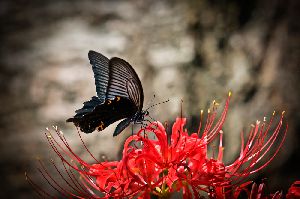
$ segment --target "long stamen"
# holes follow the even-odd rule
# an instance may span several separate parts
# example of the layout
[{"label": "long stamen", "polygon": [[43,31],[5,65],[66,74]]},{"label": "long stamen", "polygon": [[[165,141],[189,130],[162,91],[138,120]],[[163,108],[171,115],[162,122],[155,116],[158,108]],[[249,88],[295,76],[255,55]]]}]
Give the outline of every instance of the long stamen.
[{"label": "long stamen", "polygon": [[200,113],[200,120],[197,134],[198,134],[199,137],[201,129],[202,125],[203,115],[203,110],[201,110]]}]

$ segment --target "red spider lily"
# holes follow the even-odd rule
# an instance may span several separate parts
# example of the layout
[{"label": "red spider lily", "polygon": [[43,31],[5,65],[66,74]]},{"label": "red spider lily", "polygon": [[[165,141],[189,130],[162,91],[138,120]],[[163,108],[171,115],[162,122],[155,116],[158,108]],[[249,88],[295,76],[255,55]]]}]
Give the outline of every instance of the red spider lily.
[{"label": "red spider lily", "polygon": [[288,194],[286,196],[287,199],[293,199],[300,198],[300,181],[295,181],[297,182],[294,182],[290,188],[289,187]]},{"label": "red spider lily", "polygon": [[[237,196],[241,193],[239,192],[243,189],[247,192],[248,198],[253,199],[281,199],[282,197],[282,192],[277,191],[277,192],[273,193],[275,194],[264,195],[263,191],[264,192],[265,185],[266,184],[262,183],[258,185],[255,183],[248,182],[243,185],[240,185],[239,190],[236,190],[234,199],[235,198],[237,198]],[[250,190],[244,188],[246,188],[245,186],[251,185],[252,183],[252,186]]]},{"label": "red spider lily", "polygon": [[[123,156],[120,161],[108,162],[100,162],[90,153],[78,132],[84,147],[94,160],[95,164],[88,164],[73,152],[63,134],[55,127],[56,137],[48,130],[46,136],[50,145],[62,161],[65,175],[60,171],[54,162],[51,162],[66,185],[62,186],[52,177],[42,162],[39,171],[51,187],[65,197],[80,198],[150,198],[151,194],[161,198],[168,198],[175,192],[182,192],[184,198],[198,198],[203,195],[212,198],[238,198],[242,192],[250,198],[263,199],[262,191],[265,184],[258,185],[246,180],[248,176],[266,167],[279,151],[286,137],[287,127],[281,132],[284,114],[282,114],[279,121],[273,131],[271,127],[275,116],[274,112],[269,122],[256,122],[251,129],[246,143],[242,132],[241,136],[242,140],[240,156],[231,165],[226,165],[222,162],[223,152],[222,140],[223,136],[222,127],[225,121],[230,99],[230,92],[218,121],[216,121],[218,103],[213,102],[212,108],[208,112],[206,122],[202,124],[203,112],[201,110],[201,118],[198,132],[189,134],[184,128],[186,122],[186,118],[177,118],[172,128],[171,137],[167,134],[164,126],[159,122],[152,123],[127,139],[124,145]],[[209,158],[207,152],[209,143],[215,139],[218,135],[220,140],[219,149],[217,158]],[[33,185],[42,197],[51,195],[43,190],[28,177],[29,182]],[[282,194],[277,191],[271,198],[280,198]],[[299,189],[291,188],[290,194],[299,193]],[[74,171],[80,174],[79,180],[75,175]],[[279,142],[275,150],[270,148]],[[270,155],[267,161],[263,159],[266,155]],[[248,187],[252,184],[252,189]]]}]

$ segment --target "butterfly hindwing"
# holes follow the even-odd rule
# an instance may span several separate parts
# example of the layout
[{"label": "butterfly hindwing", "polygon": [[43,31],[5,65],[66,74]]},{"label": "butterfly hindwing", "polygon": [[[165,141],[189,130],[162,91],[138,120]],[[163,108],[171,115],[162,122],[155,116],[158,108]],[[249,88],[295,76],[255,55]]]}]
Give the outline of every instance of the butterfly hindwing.
[{"label": "butterfly hindwing", "polygon": [[[76,126],[80,127],[81,131],[86,133],[90,133],[97,129],[97,130],[101,131],[111,124],[121,119],[125,118],[130,117],[135,114],[137,110],[135,106],[131,101],[126,98],[116,96],[114,100],[107,100],[101,104],[95,104],[96,101],[92,99],[96,98],[98,97],[93,97],[90,101],[83,103],[85,104],[83,108],[76,111],[78,113],[74,117],[67,120],[69,122],[73,122]],[[87,110],[85,107],[89,107],[94,106],[92,111]]]}]

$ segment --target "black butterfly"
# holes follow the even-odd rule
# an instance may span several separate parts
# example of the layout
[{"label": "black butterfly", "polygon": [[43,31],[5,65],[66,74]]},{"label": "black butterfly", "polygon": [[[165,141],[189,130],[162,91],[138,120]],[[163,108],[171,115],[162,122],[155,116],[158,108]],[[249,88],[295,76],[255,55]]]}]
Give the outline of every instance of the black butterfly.
[{"label": "black butterfly", "polygon": [[96,87],[97,97],[93,95],[92,100],[84,102],[83,108],[76,110],[76,114],[73,118],[69,118],[66,122],[73,122],[75,125],[80,127],[81,131],[88,133],[93,132],[96,128],[101,131],[114,122],[124,118],[117,126],[114,132],[113,136],[120,134],[131,122],[140,123],[144,120],[144,116],[148,114],[148,111],[142,111],[144,98],[143,89],[137,74],[129,63],[122,59],[115,57],[109,59],[103,55],[94,51],[89,51],[88,56],[93,69]]}]

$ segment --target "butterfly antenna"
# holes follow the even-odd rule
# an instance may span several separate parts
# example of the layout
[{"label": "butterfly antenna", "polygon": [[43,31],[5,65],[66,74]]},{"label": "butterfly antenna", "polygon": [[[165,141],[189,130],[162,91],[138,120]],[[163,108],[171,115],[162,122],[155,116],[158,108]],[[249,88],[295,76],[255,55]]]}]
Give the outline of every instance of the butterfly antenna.
[{"label": "butterfly antenna", "polygon": [[147,105],[147,107],[151,104],[152,104],[156,96],[155,93],[150,101]]},{"label": "butterfly antenna", "polygon": [[170,101],[170,99],[168,99],[168,100],[154,104],[147,108],[145,111],[147,111],[151,108],[158,105],[166,103]]},{"label": "butterfly antenna", "polygon": [[183,116],[183,112],[182,114],[183,108],[183,100],[181,100],[181,119]]}]

